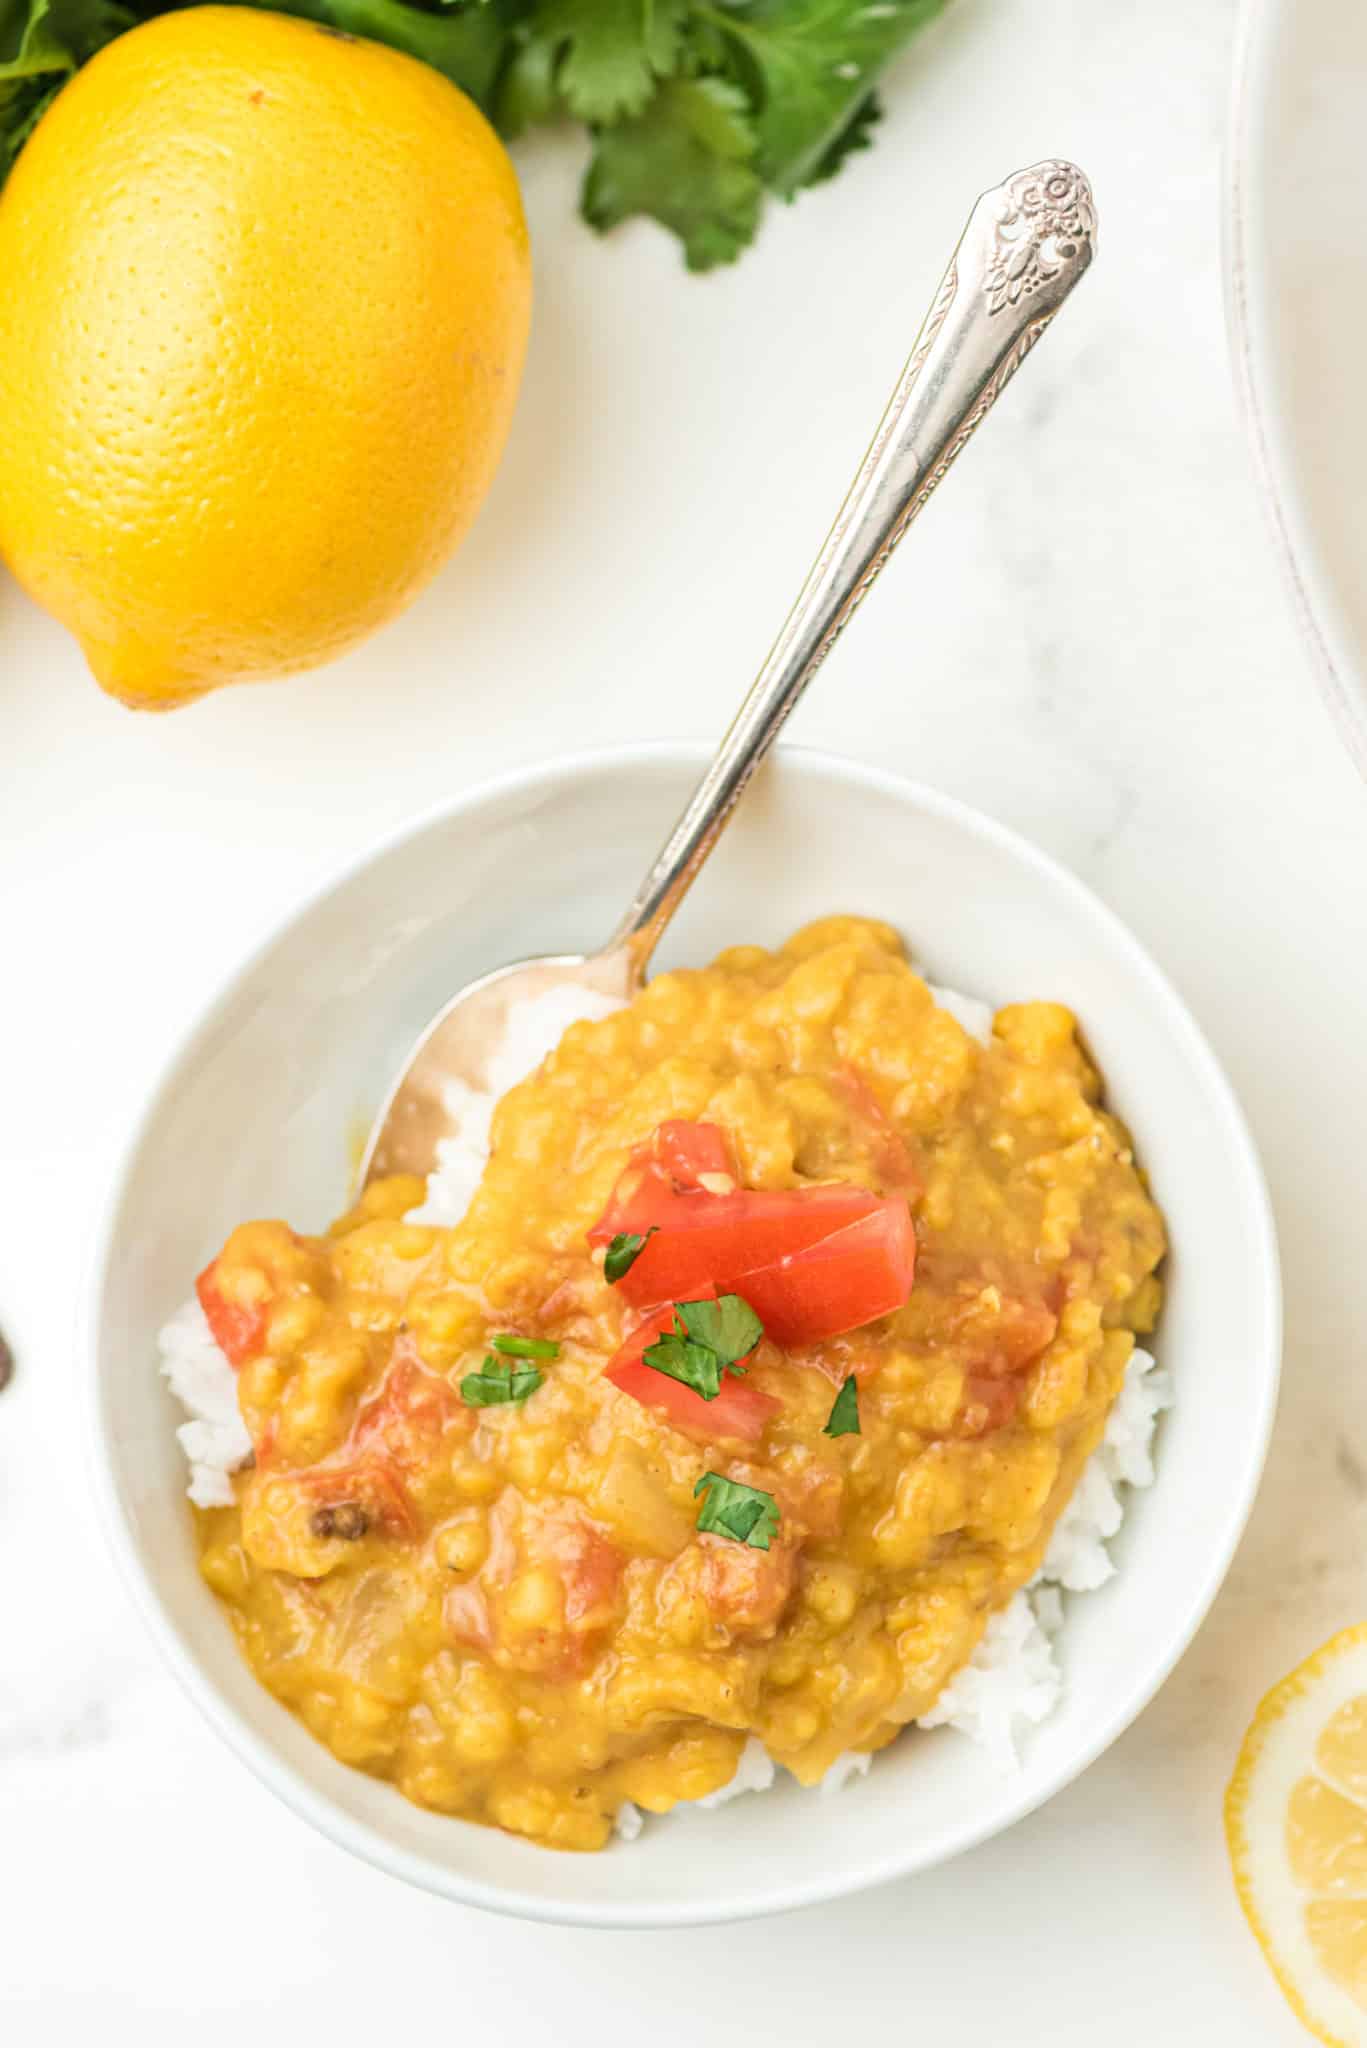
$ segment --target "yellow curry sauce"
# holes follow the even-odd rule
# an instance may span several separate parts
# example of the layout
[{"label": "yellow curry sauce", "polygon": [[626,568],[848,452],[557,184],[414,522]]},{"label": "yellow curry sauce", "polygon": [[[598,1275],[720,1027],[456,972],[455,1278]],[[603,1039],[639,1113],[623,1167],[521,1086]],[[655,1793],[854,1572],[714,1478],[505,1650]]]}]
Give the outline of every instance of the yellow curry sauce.
[{"label": "yellow curry sauce", "polygon": [[[663,974],[619,1014],[573,1026],[538,1073],[506,1096],[495,1117],[493,1155],[467,1217],[452,1230],[405,1223],[423,1191],[412,1179],[379,1183],[321,1240],[266,1221],[238,1229],[213,1269],[222,1298],[258,1319],[262,1343],[239,1371],[240,1404],[257,1452],[233,1507],[199,1514],[203,1573],[226,1606],[254,1672],[341,1760],[385,1778],[415,1802],[569,1849],[602,1847],[624,1800],[658,1813],[724,1785],[749,1734],[807,1783],[844,1750],[879,1748],[925,1711],[972,1651],[990,1614],[1030,1578],[1120,1388],[1135,1335],[1154,1325],[1163,1225],[1064,1008],[1039,1001],[1005,1007],[984,1050],[932,998],[889,927],[835,917],[804,929],[775,953],[737,946],[706,969]],[[765,1339],[744,1381],[780,1403],[758,1443],[702,1441],[611,1385],[604,1369],[639,1318],[586,1243],[633,1151],[675,1117],[722,1126],[745,1188],[779,1190],[839,1180],[911,1201],[920,1255],[907,1305],[869,1326],[786,1355]],[[459,1387],[509,1330],[560,1345],[528,1400],[468,1408]],[[781,1514],[768,1550],[698,1530],[697,1482],[710,1471],[766,1492]],[[860,1433],[825,1435],[835,1394],[856,1375]]]}]

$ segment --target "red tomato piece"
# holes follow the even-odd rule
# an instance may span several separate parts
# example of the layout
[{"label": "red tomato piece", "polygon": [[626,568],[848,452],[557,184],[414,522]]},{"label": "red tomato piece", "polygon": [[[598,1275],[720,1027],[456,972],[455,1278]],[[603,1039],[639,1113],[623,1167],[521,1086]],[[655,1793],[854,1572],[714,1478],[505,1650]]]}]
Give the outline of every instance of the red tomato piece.
[{"label": "red tomato piece", "polygon": [[647,1236],[647,1242],[618,1284],[624,1297],[638,1308],[732,1291],[750,1302],[773,1340],[788,1347],[808,1344],[858,1328],[904,1305],[915,1274],[916,1239],[907,1201],[841,1183],[780,1191],[711,1192],[699,1177],[726,1170],[726,1141],[718,1126],[663,1124],[651,1145],[635,1153],[588,1242],[599,1246],[623,1231]]},{"label": "red tomato piece", "polygon": [[644,1308],[660,1302],[701,1298],[710,1285],[717,1293],[737,1293],[751,1303],[771,1339],[793,1347],[855,1329],[904,1305],[915,1273],[916,1239],[907,1202],[850,1187],[826,1186],[793,1191],[674,1195],[634,1227],[656,1229],[618,1286],[632,1305]]},{"label": "red tomato piece", "polygon": [[[782,1404],[729,1374],[724,1377],[720,1393],[710,1402],[689,1387],[644,1363],[643,1352],[658,1337],[678,1327],[672,1304],[655,1312],[634,1330],[609,1364],[605,1376],[621,1391],[659,1412],[674,1426],[709,1439],[730,1438],[756,1443]],[[711,1298],[712,1289],[686,1298]]]},{"label": "red tomato piece", "polygon": [[667,1120],[658,1127],[652,1140],[651,1149],[654,1159],[681,1189],[696,1188],[703,1184],[703,1175],[723,1175],[733,1179],[734,1171],[725,1135],[716,1124]]},{"label": "red tomato piece", "polygon": [[926,1179],[924,1168],[905,1136],[897,1130],[865,1076],[853,1065],[846,1065],[836,1077],[843,1089],[858,1120],[868,1132],[873,1162],[881,1185],[899,1190],[908,1201],[918,1200],[925,1191]]},{"label": "red tomato piece", "polygon": [[1052,1304],[1035,1291],[1027,1291],[1024,1277],[1015,1287],[994,1273],[984,1274],[981,1284],[949,1309],[949,1323],[955,1342],[966,1354],[970,1372],[999,1377],[1025,1372],[1044,1353],[1056,1334],[1061,1297],[1055,1288]]},{"label": "red tomato piece", "polygon": [[733,1179],[733,1169],[724,1134],[717,1125],[669,1120],[658,1127],[650,1142],[634,1151],[602,1218],[589,1233],[590,1245],[606,1244],[619,1233],[643,1232],[661,1221],[661,1212],[670,1210],[681,1196],[702,1193],[702,1177],[720,1174]]},{"label": "red tomato piece", "polygon": [[[409,1483],[421,1494],[421,1483],[443,1435],[451,1429],[473,1427],[473,1419],[444,1378],[424,1367],[410,1338],[399,1337],[381,1385],[359,1409],[345,1442],[330,1456],[314,1466],[276,1476],[272,1482],[282,1500],[294,1495],[309,1512],[355,1504],[365,1511],[372,1531],[409,1540],[420,1534],[421,1522]],[[258,1468],[269,1464],[268,1452],[258,1446]]]},{"label": "red tomato piece", "polygon": [[[446,1628],[456,1640],[484,1649],[502,1667],[535,1674],[568,1676],[581,1669],[592,1648],[618,1616],[626,1557],[598,1525],[567,1504],[547,1510],[524,1501],[510,1490],[495,1503],[489,1518],[489,1552],[476,1577],[447,1593],[442,1609]],[[529,1561],[555,1576],[563,1595],[559,1616],[529,1627],[509,1618],[504,1599],[516,1576]]]},{"label": "red tomato piece", "polygon": [[772,1637],[791,1596],[796,1577],[796,1548],[777,1539],[766,1552],[715,1536],[700,1538],[702,1595],[713,1617],[724,1625],[732,1639],[764,1639]]},{"label": "red tomato piece", "polygon": [[624,1553],[592,1522],[573,1512],[546,1516],[528,1526],[523,1535],[529,1555],[555,1572],[564,1590],[564,1618],[568,1629],[583,1631],[609,1623],[615,1611],[625,1562]]},{"label": "red tomato piece", "polygon": [[474,1412],[464,1406],[447,1380],[423,1364],[411,1339],[401,1336],[396,1341],[388,1370],[376,1393],[359,1409],[347,1445],[356,1452],[374,1450],[393,1461],[400,1471],[420,1473],[428,1466],[434,1446],[449,1429],[473,1427]]},{"label": "red tomato piece", "polygon": [[988,1354],[981,1363],[985,1371],[1010,1374],[1024,1371],[1038,1359],[1053,1340],[1058,1328],[1058,1316],[1042,1301],[1012,1298],[1004,1300]]},{"label": "red tomato piece", "polygon": [[218,1283],[218,1261],[217,1257],[196,1279],[196,1292],[214,1340],[236,1371],[262,1350],[265,1340],[267,1316],[265,1303],[246,1307],[230,1301],[224,1296]]},{"label": "red tomato piece", "polygon": [[393,1537],[412,1538],[418,1534],[418,1523],[410,1499],[391,1460],[382,1453],[365,1451],[353,1457],[343,1454],[336,1459],[282,1478],[295,1480],[312,1514],[320,1508],[356,1504],[364,1509],[373,1528]]},{"label": "red tomato piece", "polygon": [[721,1291],[738,1293],[751,1304],[773,1342],[794,1347],[808,1345],[861,1327],[902,1307],[910,1294],[915,1272],[916,1240],[906,1202],[879,1199],[869,1211],[807,1246],[760,1267],[746,1268],[740,1261],[717,1282]]},{"label": "red tomato piece", "polygon": [[1015,1419],[1022,1392],[1020,1379],[970,1374],[965,1381],[962,1407],[954,1425],[953,1434],[975,1438],[1004,1427]]}]

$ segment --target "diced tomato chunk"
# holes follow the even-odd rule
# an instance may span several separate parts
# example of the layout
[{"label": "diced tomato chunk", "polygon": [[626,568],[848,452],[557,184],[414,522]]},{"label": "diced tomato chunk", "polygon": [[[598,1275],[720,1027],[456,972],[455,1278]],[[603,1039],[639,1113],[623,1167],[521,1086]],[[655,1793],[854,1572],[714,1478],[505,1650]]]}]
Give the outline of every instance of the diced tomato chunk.
[{"label": "diced tomato chunk", "polygon": [[449,1431],[473,1428],[474,1418],[445,1379],[424,1366],[410,1338],[398,1337],[380,1387],[359,1409],[343,1444],[316,1464],[290,1471],[275,1471],[268,1447],[257,1445],[258,1482],[254,1513],[263,1537],[280,1556],[282,1542],[318,1541],[327,1533],[312,1521],[320,1509],[360,1508],[366,1533],[408,1540],[420,1535],[424,1476],[432,1469],[441,1438]]},{"label": "diced tomato chunk", "polygon": [[925,1191],[926,1178],[924,1167],[906,1136],[897,1129],[865,1076],[855,1067],[848,1064],[835,1076],[858,1120],[868,1134],[873,1161],[882,1186],[898,1190],[907,1200],[918,1200]]},{"label": "diced tomato chunk", "polygon": [[888,1199],[804,1248],[768,1264],[748,1268],[738,1257],[733,1272],[722,1275],[719,1286],[748,1300],[775,1343],[794,1346],[807,1345],[859,1328],[902,1307],[910,1294],[915,1270],[915,1235],[907,1203]]},{"label": "diced tomato chunk", "polygon": [[1027,1371],[1050,1345],[1058,1329],[1058,1313],[1038,1294],[1012,1290],[1006,1285],[990,1277],[950,1309],[949,1322],[956,1345],[962,1349],[972,1372],[993,1376],[1006,1376]]},{"label": "diced tomato chunk", "polygon": [[325,1575],[338,1561],[349,1543],[365,1536],[411,1541],[419,1527],[406,1491],[389,1461],[376,1453],[349,1454],[344,1450],[321,1464],[297,1470],[282,1470],[260,1462],[246,1483],[242,1499],[243,1535],[255,1560],[265,1567],[308,1579]]},{"label": "diced tomato chunk", "polygon": [[365,1451],[355,1456],[342,1456],[293,1475],[312,1512],[325,1507],[336,1508],[354,1503],[363,1509],[373,1530],[395,1537],[410,1538],[418,1533],[417,1519],[403,1483],[390,1460],[380,1452]]},{"label": "diced tomato chunk", "polygon": [[401,1472],[421,1472],[429,1464],[434,1446],[449,1429],[474,1427],[474,1411],[465,1407],[448,1381],[423,1364],[411,1339],[401,1336],[396,1340],[389,1368],[374,1395],[359,1409],[349,1439],[349,1447],[359,1451],[374,1448],[394,1462]]},{"label": "diced tomato chunk", "polygon": [[615,1611],[625,1562],[624,1553],[594,1524],[578,1513],[548,1514],[524,1529],[524,1540],[530,1556],[553,1571],[563,1587],[565,1623],[572,1630],[585,1630],[608,1623]]},{"label": "diced tomato chunk", "polygon": [[1014,1420],[1019,1407],[1022,1389],[1020,1379],[1015,1377],[997,1377],[970,1374],[965,1381],[962,1407],[956,1420],[953,1433],[974,1438],[1004,1427]]},{"label": "diced tomato chunk", "polygon": [[[752,1268],[791,1256],[879,1207],[879,1198],[861,1189],[840,1185],[826,1185],[806,1189],[779,1191],[746,1191],[716,1197],[702,1190],[673,1195],[665,1204],[657,1204],[649,1222],[658,1230],[620,1283],[630,1299],[660,1301],[667,1292],[678,1298],[687,1287],[704,1285],[718,1261]],[[663,1289],[657,1284],[667,1273],[670,1277]],[[717,1274],[718,1291],[726,1291]]]},{"label": "diced tomato chunk", "polygon": [[[510,1489],[495,1503],[489,1517],[489,1552],[475,1577],[446,1593],[442,1619],[454,1640],[484,1649],[503,1668],[545,1676],[568,1676],[578,1671],[619,1615],[625,1555],[598,1526],[570,1504],[547,1507],[531,1504]],[[508,1610],[507,1593],[529,1563],[551,1575],[560,1587],[559,1611],[526,1622]]]},{"label": "diced tomato chunk", "polygon": [[[644,1363],[643,1352],[660,1336],[678,1327],[673,1305],[658,1310],[634,1330],[609,1364],[605,1375],[621,1392],[662,1413],[673,1426],[709,1439],[734,1438],[750,1443],[757,1442],[782,1404],[729,1374],[724,1377],[720,1393],[710,1402],[689,1387]],[[712,1289],[688,1298],[710,1298]]]},{"label": "diced tomato chunk", "polygon": [[734,1171],[725,1135],[716,1124],[667,1120],[657,1128],[652,1141],[653,1158],[681,1189],[696,1188],[704,1184],[704,1175],[722,1175],[732,1178]]},{"label": "diced tomato chunk", "polygon": [[[904,1305],[915,1273],[916,1240],[906,1200],[879,1197],[855,1187],[833,1185],[786,1191],[739,1191],[732,1195],[668,1191],[646,1197],[639,1185],[624,1206],[630,1213],[622,1228],[654,1232],[618,1286],[634,1307],[647,1308],[664,1301],[700,1298],[709,1285],[718,1293],[736,1292],[751,1303],[773,1341],[790,1346],[809,1344],[859,1327]],[[621,1211],[615,1203],[590,1235],[591,1242],[606,1242]]]},{"label": "diced tomato chunk", "polygon": [[588,1236],[591,1245],[607,1244],[617,1234],[643,1232],[658,1224],[680,1199],[704,1192],[704,1176],[733,1178],[733,1168],[724,1134],[717,1125],[669,1120],[659,1126],[649,1143],[634,1150],[605,1211]]},{"label": "diced tomato chunk", "polygon": [[991,1351],[992,1364],[984,1367],[1009,1374],[1024,1371],[1038,1359],[1052,1342],[1058,1327],[1058,1316],[1044,1302],[1013,1299],[1003,1303]]},{"label": "diced tomato chunk", "polygon": [[246,1306],[227,1300],[217,1280],[220,1260],[216,1258],[198,1277],[195,1284],[197,1295],[215,1341],[235,1370],[260,1353],[264,1346],[267,1321],[266,1305],[262,1303]]},{"label": "diced tomato chunk", "polygon": [[709,1610],[734,1639],[764,1639],[772,1637],[792,1594],[796,1576],[796,1551],[793,1545],[776,1540],[767,1552],[713,1536],[699,1538],[701,1592]]},{"label": "diced tomato chunk", "polygon": [[818,1184],[789,1191],[717,1189],[716,1176],[731,1178],[726,1138],[717,1125],[670,1122],[660,1126],[650,1145],[635,1151],[599,1221],[588,1232],[590,1245],[605,1245],[620,1233],[640,1234],[647,1240],[617,1285],[626,1299],[640,1310],[714,1294],[737,1293],[751,1304],[774,1342],[795,1348],[858,1328],[903,1306],[915,1276],[916,1237],[906,1197],[881,1197],[851,1184]]}]

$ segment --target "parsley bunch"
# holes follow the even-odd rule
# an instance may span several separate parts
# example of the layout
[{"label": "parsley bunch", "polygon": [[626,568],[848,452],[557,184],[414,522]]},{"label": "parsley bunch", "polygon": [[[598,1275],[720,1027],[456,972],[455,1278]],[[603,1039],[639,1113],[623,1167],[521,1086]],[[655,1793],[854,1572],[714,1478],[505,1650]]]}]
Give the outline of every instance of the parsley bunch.
[{"label": "parsley bunch", "polygon": [[[947,0],[448,0],[283,0],[279,10],[385,43],[430,63],[474,98],[505,137],[514,138],[536,123],[569,119],[587,126],[593,147],[580,198],[583,214],[600,231],[635,215],[650,215],[679,236],[688,268],[699,271],[734,260],[754,237],[767,192],[792,200],[802,188],[834,175],[849,154],[866,146],[879,111],[872,87],[884,66]],[[167,10],[167,0],[0,0],[0,177],[6,174],[43,110],[69,76],[109,41],[139,21]]]}]

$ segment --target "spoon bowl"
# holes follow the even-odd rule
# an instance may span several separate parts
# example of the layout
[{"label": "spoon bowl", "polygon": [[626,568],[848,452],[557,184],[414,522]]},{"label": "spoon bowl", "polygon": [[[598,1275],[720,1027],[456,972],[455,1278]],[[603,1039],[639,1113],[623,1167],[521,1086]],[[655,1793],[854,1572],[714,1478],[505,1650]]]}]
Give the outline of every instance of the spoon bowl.
[{"label": "spoon bowl", "polygon": [[488,1063],[506,1037],[510,1012],[553,991],[586,991],[626,1002],[638,982],[633,958],[624,949],[589,956],[565,954],[512,963],[471,981],[440,1011],[420,1037],[378,1113],[361,1165],[362,1184],[387,1175],[407,1174],[426,1179],[437,1165],[438,1145],[452,1132],[451,1082],[485,1093],[489,1085]]}]

